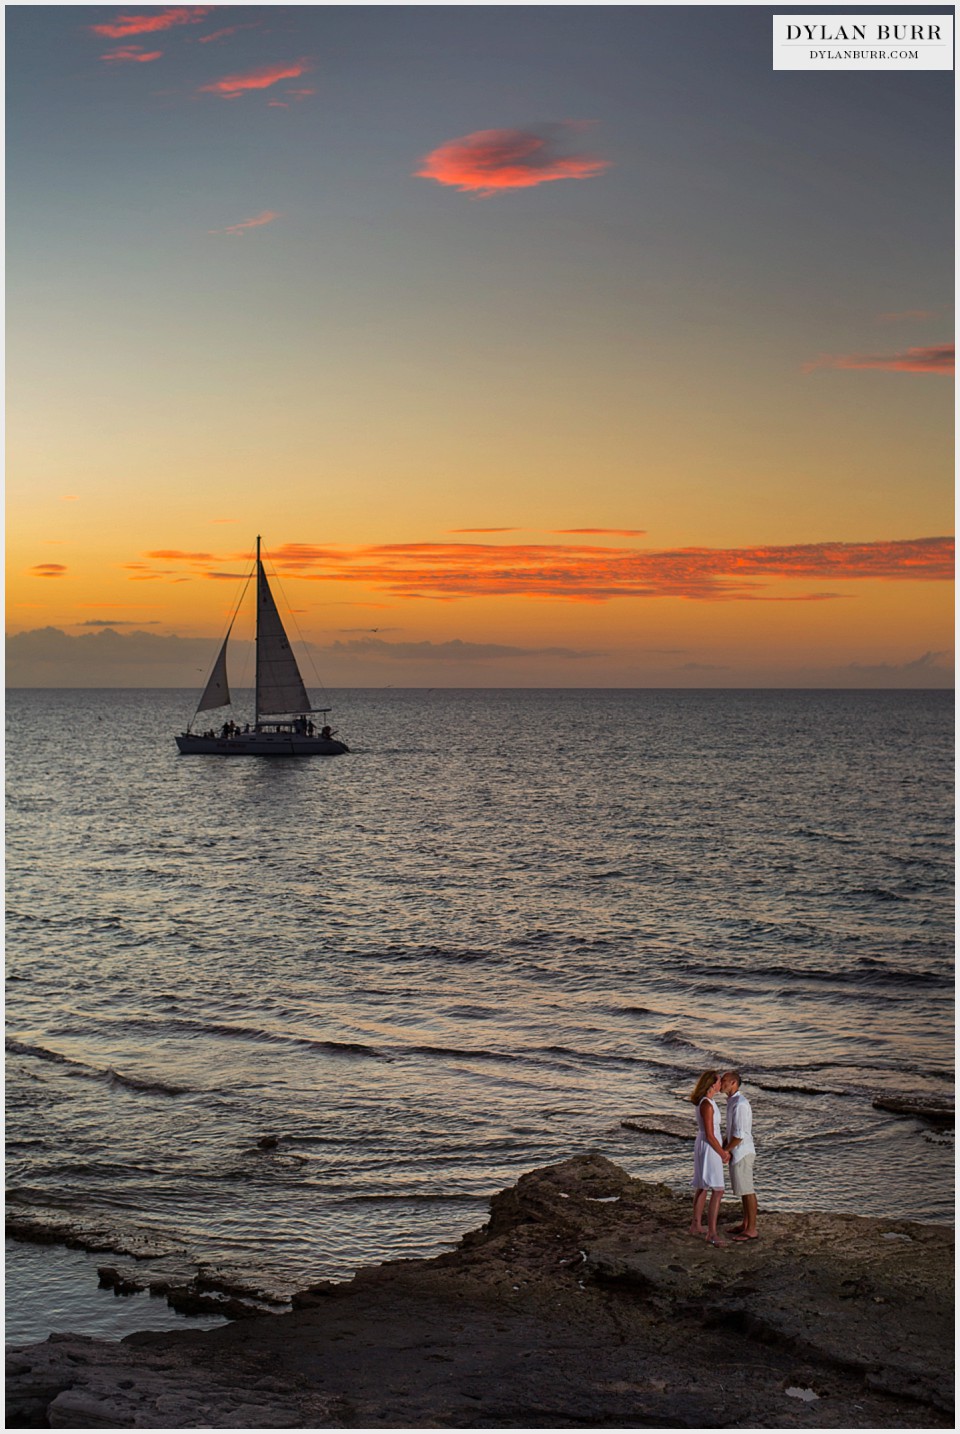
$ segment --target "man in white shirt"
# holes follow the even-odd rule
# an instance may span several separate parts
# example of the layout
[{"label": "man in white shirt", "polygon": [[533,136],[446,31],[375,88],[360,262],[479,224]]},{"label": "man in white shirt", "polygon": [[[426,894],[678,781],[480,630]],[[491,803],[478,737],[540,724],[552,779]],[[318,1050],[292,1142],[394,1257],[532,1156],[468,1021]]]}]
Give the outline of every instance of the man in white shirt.
[{"label": "man in white shirt", "polygon": [[742,1242],[758,1238],[757,1223],[757,1198],[754,1191],[753,1174],[755,1147],[752,1135],[752,1110],[750,1104],[740,1091],[741,1077],[737,1070],[725,1071],[721,1078],[721,1091],[727,1098],[724,1147],[731,1152],[730,1175],[733,1193],[741,1198],[743,1215],[740,1226],[736,1227],[732,1235],[733,1241]]}]

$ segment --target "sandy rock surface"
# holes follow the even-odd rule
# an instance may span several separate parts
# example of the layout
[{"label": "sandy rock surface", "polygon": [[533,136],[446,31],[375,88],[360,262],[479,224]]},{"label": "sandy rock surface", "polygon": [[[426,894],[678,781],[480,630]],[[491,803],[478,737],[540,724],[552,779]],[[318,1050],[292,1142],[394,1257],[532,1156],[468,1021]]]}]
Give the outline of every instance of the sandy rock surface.
[{"label": "sandy rock surface", "polygon": [[689,1202],[665,1187],[633,1179],[603,1157],[588,1154],[530,1174],[492,1200],[490,1220],[449,1255],[364,1269],[349,1284],[322,1284],[299,1293],[290,1314],[245,1319],[214,1330],[134,1335],[118,1343],[62,1335],[8,1355],[7,1427],[635,1427],[907,1428],[952,1427],[953,1235],[947,1228],[843,1216],[761,1214],[761,1240],[717,1250],[688,1235]]}]

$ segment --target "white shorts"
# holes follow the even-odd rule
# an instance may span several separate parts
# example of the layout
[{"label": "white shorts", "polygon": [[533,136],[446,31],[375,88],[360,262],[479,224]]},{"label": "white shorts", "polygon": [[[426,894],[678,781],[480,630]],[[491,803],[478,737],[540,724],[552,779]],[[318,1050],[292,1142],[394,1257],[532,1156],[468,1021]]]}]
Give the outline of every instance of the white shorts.
[{"label": "white shorts", "polygon": [[730,1164],[729,1168],[731,1185],[734,1195],[741,1197],[754,1194],[753,1172],[755,1157],[753,1153],[748,1153],[735,1162]]}]

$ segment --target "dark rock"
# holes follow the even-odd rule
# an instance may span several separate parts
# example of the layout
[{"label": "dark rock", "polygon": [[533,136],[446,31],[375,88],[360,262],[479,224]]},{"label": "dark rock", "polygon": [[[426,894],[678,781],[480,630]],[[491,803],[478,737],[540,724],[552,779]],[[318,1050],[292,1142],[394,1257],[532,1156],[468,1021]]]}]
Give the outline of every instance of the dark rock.
[{"label": "dark rock", "polygon": [[955,1109],[953,1105],[942,1103],[922,1095],[901,1097],[881,1096],[872,1100],[873,1107],[889,1112],[918,1118],[939,1127],[955,1126]]},{"label": "dark rock", "polygon": [[[316,1283],[297,1297],[293,1314],[246,1319],[205,1332],[143,1333],[115,1343],[61,1337],[13,1354],[7,1369],[10,1406],[24,1421],[56,1427],[628,1427],[632,1428],[789,1427],[951,1427],[952,1232],[944,1228],[843,1216],[761,1214],[761,1241],[716,1249],[686,1234],[690,1202],[661,1185],[638,1181],[595,1154],[527,1174],[492,1200],[489,1223],[435,1260],[396,1262],[361,1271],[349,1284]],[[189,1284],[192,1298],[229,1306],[231,1279],[205,1268]]]}]

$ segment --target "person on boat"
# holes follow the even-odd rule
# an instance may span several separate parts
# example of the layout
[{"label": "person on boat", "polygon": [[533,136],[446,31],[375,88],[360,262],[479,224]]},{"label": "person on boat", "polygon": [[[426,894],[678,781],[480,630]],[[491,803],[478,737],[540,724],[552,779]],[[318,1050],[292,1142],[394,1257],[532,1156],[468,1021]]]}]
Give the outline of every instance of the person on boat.
[{"label": "person on boat", "polygon": [[[690,1235],[706,1236],[707,1244],[724,1247],[728,1243],[717,1234],[717,1221],[724,1190],[724,1166],[730,1163],[731,1153],[723,1147],[720,1137],[720,1116],[714,1097],[721,1091],[721,1080],[718,1071],[710,1070],[702,1073],[689,1099],[697,1107],[697,1136],[695,1145],[693,1183],[694,1191],[693,1217],[689,1230]],[[702,1219],[708,1193],[707,1227],[704,1231]]]},{"label": "person on boat", "polygon": [[225,721],[222,727],[220,734],[221,738],[225,738],[229,737],[230,733],[230,723]]},{"label": "person on boat", "polygon": [[332,739],[334,735],[334,732],[329,725],[324,725],[321,729],[321,737],[328,740]]},{"label": "person on boat", "polygon": [[308,736],[312,737],[315,735],[316,731],[315,725],[312,720],[308,720],[306,724],[306,732]]}]

